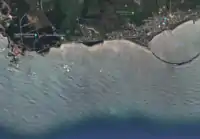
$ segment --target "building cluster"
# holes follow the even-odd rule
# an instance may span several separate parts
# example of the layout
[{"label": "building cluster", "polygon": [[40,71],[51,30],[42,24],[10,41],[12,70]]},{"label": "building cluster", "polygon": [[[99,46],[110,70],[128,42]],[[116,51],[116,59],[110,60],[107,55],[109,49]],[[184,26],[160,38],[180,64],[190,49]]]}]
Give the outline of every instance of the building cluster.
[{"label": "building cluster", "polygon": [[164,13],[160,12],[161,13],[156,14],[152,17],[150,17],[144,21],[144,24],[137,26],[133,24],[128,24],[124,26],[123,25],[123,29],[119,31],[115,31],[106,34],[108,39],[128,39],[138,43],[141,45],[148,47],[148,44],[154,36],[165,30],[171,30],[173,29],[180,24],[187,21],[192,20],[194,20],[193,21],[195,25],[195,21],[200,17],[200,11],[198,10],[192,10],[188,9],[188,11],[182,11],[178,10],[175,12],[170,12],[168,11]]}]

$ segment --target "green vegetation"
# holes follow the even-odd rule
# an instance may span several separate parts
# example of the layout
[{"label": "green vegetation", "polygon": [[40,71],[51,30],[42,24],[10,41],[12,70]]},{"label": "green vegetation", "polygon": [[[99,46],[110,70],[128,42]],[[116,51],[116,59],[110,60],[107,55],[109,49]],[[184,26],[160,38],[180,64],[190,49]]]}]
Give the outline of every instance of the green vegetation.
[{"label": "green vegetation", "polygon": [[[55,8],[53,12],[57,12],[57,14],[53,16],[56,17],[56,22],[61,22],[60,26],[61,30],[65,30],[66,33],[68,33],[72,34],[77,27],[78,23],[77,19],[81,17],[85,19],[86,16],[87,18],[86,24],[87,22],[87,24],[105,32],[115,29],[118,29],[119,25],[128,22],[132,22],[138,25],[142,24],[143,19],[144,19],[152,15],[152,12],[157,12],[159,8],[163,6],[164,5],[168,5],[169,8],[169,0],[140,0],[140,5],[136,3],[132,0],[43,0],[45,4],[43,5],[47,5],[47,3],[54,3]],[[184,7],[184,5],[181,5],[180,0],[172,0],[174,5],[178,5]],[[186,8],[187,8],[189,4],[185,4]],[[93,18],[93,19],[88,19],[88,17]],[[96,20],[94,23],[94,18]],[[199,0],[196,1],[200,2]],[[195,7],[194,3],[193,4]]]},{"label": "green vegetation", "polygon": [[71,32],[75,29],[76,25],[76,20],[81,14],[83,8],[84,2],[85,1],[79,0],[58,0],[60,5],[60,7],[62,11],[65,15],[65,18],[62,23],[61,28]]}]

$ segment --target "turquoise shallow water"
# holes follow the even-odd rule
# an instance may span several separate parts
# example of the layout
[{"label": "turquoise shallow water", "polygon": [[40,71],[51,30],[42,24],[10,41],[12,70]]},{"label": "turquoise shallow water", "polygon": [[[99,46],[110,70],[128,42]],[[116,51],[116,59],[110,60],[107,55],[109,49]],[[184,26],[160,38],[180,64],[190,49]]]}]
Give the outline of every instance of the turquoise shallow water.
[{"label": "turquoise shallow water", "polygon": [[[147,138],[159,136],[158,138],[166,136],[171,137],[189,135],[198,135],[200,111],[200,75],[200,59],[195,59],[192,63],[179,67],[175,67],[165,64],[154,57],[150,52],[135,44],[122,40],[120,41],[111,41],[89,49],[79,44],[65,44],[59,49],[52,49],[51,53],[44,58],[32,53],[28,56],[21,59],[20,70],[12,72],[7,70],[8,60],[5,58],[6,52],[1,52],[0,57],[0,124],[2,128],[2,138],[67,138],[104,138],[102,139],[111,138],[138,138],[138,136]],[[176,51],[170,54],[168,49],[155,52],[161,52],[165,58],[171,58],[181,60],[187,59],[198,50],[198,29],[195,25],[195,32],[190,32],[191,41],[189,50],[187,45],[177,45]],[[178,44],[184,40],[190,41],[186,32],[184,37],[176,34],[179,39]],[[189,55],[179,57],[178,51],[180,47],[187,51],[181,51]],[[168,44],[160,42],[162,47]],[[157,45],[153,45],[155,50]]]}]

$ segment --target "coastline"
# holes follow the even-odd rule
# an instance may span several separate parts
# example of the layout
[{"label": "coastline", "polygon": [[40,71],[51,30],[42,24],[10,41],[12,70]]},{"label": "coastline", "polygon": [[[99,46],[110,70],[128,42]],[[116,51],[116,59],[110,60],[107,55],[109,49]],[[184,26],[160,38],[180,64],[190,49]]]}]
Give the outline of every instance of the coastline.
[{"label": "coastline", "polygon": [[[88,50],[91,51],[97,51],[105,46],[114,44],[118,42],[125,43],[125,44],[127,43],[131,46],[135,47],[139,49],[142,49],[148,53],[152,53],[149,46],[149,43],[151,43],[154,38],[155,38],[164,32],[165,32],[165,28],[164,31],[155,32],[155,34],[152,34],[151,38],[148,40],[150,40],[147,47],[144,43],[137,39],[130,39],[132,40],[126,39],[106,40],[103,42],[99,44],[93,45],[95,46],[89,47],[85,46],[84,44],[76,42],[69,42],[69,41],[65,43],[61,44],[62,45],[58,48],[51,48],[49,52],[51,54],[55,52],[57,54],[61,52],[64,47],[71,47],[74,45],[72,44],[76,44],[82,47],[87,47]],[[181,22],[176,23],[178,24],[174,24],[171,26],[170,27],[171,30],[170,30],[173,34],[176,33],[174,34],[181,34],[177,32],[181,32],[179,31],[184,30],[184,27],[187,27],[188,24],[192,24],[192,20],[188,18],[184,20]],[[117,52],[118,51],[117,48],[112,47],[111,49],[112,49]],[[197,19],[196,22],[196,24],[199,24],[200,20],[200,19]],[[159,53],[157,56],[160,57]],[[160,52],[163,51],[162,49]],[[176,52],[173,53],[176,54]],[[157,52],[157,47],[156,50]],[[72,45],[70,45],[71,43]],[[30,51],[29,53],[31,53]]]},{"label": "coastline", "polygon": [[[145,49],[149,50],[148,46],[147,46],[143,43],[141,42],[137,39],[127,39],[122,38],[122,39],[106,40],[105,39],[104,43],[100,44],[97,44],[92,47],[88,47],[83,44],[76,42],[70,42],[68,41],[62,44],[61,46],[64,46],[66,44],[81,44],[83,46],[87,47],[89,49],[95,49],[95,47],[102,47],[105,42],[110,42],[115,41],[113,42],[120,41],[125,41],[129,42],[128,41],[134,45],[136,45],[140,46]],[[187,19],[183,21],[178,23],[171,26],[170,29],[168,29],[169,30],[172,32],[175,32],[173,33],[180,31],[178,30],[185,29],[183,28],[192,22],[192,20],[191,19]],[[167,29],[165,29],[164,30],[157,32],[149,39],[150,41],[151,42],[154,37],[156,37],[163,32],[166,31]],[[197,21],[196,19],[196,22],[200,22],[200,17]],[[56,49],[58,48],[54,48],[52,49]],[[63,47],[62,48],[63,50]]]},{"label": "coastline", "polygon": [[[9,96],[3,96],[7,94],[1,94],[2,101],[10,98],[13,101],[6,101],[13,106],[6,109],[11,113],[15,110],[20,112],[10,117],[6,116],[6,112],[3,113],[1,126],[9,125],[9,132],[11,128],[21,128],[16,130],[17,133],[32,134],[38,134],[49,129],[53,129],[58,127],[58,132],[63,129],[59,124],[64,124],[69,125],[69,122],[79,114],[84,114],[77,118],[83,118],[85,113],[89,121],[91,109],[96,112],[101,116],[98,112],[106,113],[115,117],[117,113],[113,113],[112,106],[119,113],[125,113],[130,116],[128,112],[134,109],[144,111],[147,117],[156,115],[156,118],[174,118],[186,120],[188,118],[194,119],[194,117],[198,119],[199,113],[195,113],[195,109],[190,109],[189,106],[185,108],[182,103],[180,105],[179,98],[188,100],[188,87],[194,87],[198,86],[199,74],[199,60],[194,64],[191,65],[186,68],[175,69],[171,71],[161,62],[157,60],[150,54],[144,53],[145,48],[131,42],[123,40],[116,40],[114,41],[106,41],[105,44],[97,45],[100,49],[105,47],[108,48],[116,48],[128,47],[135,48],[126,50],[124,49],[113,51],[118,53],[111,57],[110,56],[111,53],[107,53],[105,57],[101,52],[97,57],[90,53],[78,52],[80,46],[88,50],[95,49],[93,48],[88,48],[78,44],[72,47],[71,43],[66,47],[71,47],[78,48],[73,51],[69,51],[69,55],[62,61],[66,62],[73,61],[80,66],[75,66],[74,69],[77,76],[74,77],[70,72],[65,74],[67,77],[61,80],[63,84],[60,86],[67,86],[75,77],[77,82],[68,87],[71,87],[77,84],[83,85],[89,77],[94,77],[94,79],[98,79],[103,76],[103,78],[114,77],[104,84],[102,82],[97,86],[106,92],[101,94],[94,88],[89,88],[91,93],[82,94],[79,97],[81,90],[75,89],[71,91],[67,88],[61,94],[57,94],[57,86],[50,85],[52,92],[46,92],[47,96],[39,89],[39,84],[30,93],[30,88],[20,93],[12,93],[8,91]],[[41,72],[39,77],[46,79],[46,83],[50,80],[56,81],[51,78],[55,72],[49,71],[47,73],[45,67],[52,70],[52,67],[48,67],[48,59],[41,58],[26,62],[26,66],[31,65],[31,70]],[[12,75],[8,74],[8,85],[12,80],[12,85],[17,88],[16,90],[20,89],[19,82],[24,80],[21,78],[25,72],[22,72],[19,77],[16,73]],[[99,73],[97,68],[103,66],[109,66],[111,76],[106,74],[105,68],[100,76],[94,76]],[[113,89],[110,93],[111,82],[117,83],[116,90],[118,91],[122,89],[120,93],[115,93]],[[26,95],[32,99],[36,99],[37,104],[27,104],[31,101],[27,99]],[[174,86],[178,86],[175,90],[184,91],[179,93],[170,92]],[[58,78],[64,77],[58,69],[55,69],[59,72],[54,75]],[[51,48],[54,50],[61,52],[61,49],[65,49],[65,44],[60,48]],[[91,63],[96,58],[100,59],[103,58],[101,62]],[[84,75],[82,84],[79,81],[79,75]],[[32,117],[33,114],[42,113],[40,117]],[[119,77],[119,71],[124,76],[120,81]],[[84,68],[84,73],[77,72],[75,71]],[[192,79],[185,79],[183,75],[187,75]],[[94,106],[94,107],[88,110],[86,106]],[[120,61],[114,67],[112,63]],[[69,76],[72,76],[70,80],[64,80]],[[121,60],[124,55],[128,56],[122,61]],[[92,103],[97,102],[100,108]],[[130,91],[126,92],[126,88],[130,87]],[[128,84],[128,86],[123,87],[123,83]],[[192,115],[187,111],[192,111],[194,115]],[[31,86],[38,81],[34,81],[30,86]],[[190,91],[191,97],[195,94],[195,90],[192,95]],[[138,89],[134,93],[132,89]],[[187,104],[192,107],[195,104]],[[166,111],[167,108],[171,108],[170,111]],[[4,63],[1,67],[3,72]],[[166,92],[160,91],[164,88]],[[13,123],[9,121],[12,117]],[[67,98],[69,94],[72,98]],[[126,106],[131,108],[126,110]],[[4,79],[3,81],[4,85],[6,84]],[[92,81],[88,83],[97,83]],[[159,86],[150,86],[160,84]],[[102,87],[102,84],[108,87]],[[18,78],[14,79],[13,80],[13,76]],[[85,57],[92,58],[90,60]],[[73,97],[77,94],[77,98]],[[121,102],[117,102],[118,98]],[[114,101],[112,105],[110,101]],[[55,123],[57,127],[53,127]],[[20,127],[14,126],[16,125],[20,125]],[[53,59],[49,58],[50,62]],[[93,99],[88,99],[89,96]],[[76,103],[81,103],[80,106]],[[6,119],[9,122],[5,123]],[[99,52],[97,48],[95,51]],[[126,52],[124,54],[120,51]],[[40,65],[39,68],[35,66]],[[188,82],[191,84],[187,86]],[[79,109],[81,105],[83,108]],[[183,24],[183,27],[187,24]],[[184,112],[181,111],[183,108]],[[51,113],[55,112],[54,115]],[[26,89],[22,87],[21,89]]]},{"label": "coastline", "polygon": [[[114,46],[118,44],[122,47],[126,47],[127,46],[136,48],[134,49],[139,49],[153,55],[158,59],[165,63],[175,65],[181,65],[189,63],[196,59],[199,55],[200,49],[198,45],[194,45],[196,44],[200,43],[200,42],[193,42],[192,38],[191,41],[186,41],[187,39],[182,40],[181,37],[182,36],[188,37],[195,33],[194,31],[200,32],[200,29],[198,29],[198,25],[200,24],[200,19],[198,19],[194,25],[192,20],[188,20],[183,22],[176,25],[171,28],[173,30],[167,30],[167,31],[171,31],[170,32],[167,36],[166,34],[166,29],[165,31],[160,32],[160,33],[153,37],[153,39],[149,42],[149,46],[147,47],[144,46],[136,42],[128,40],[123,39],[115,40],[107,40],[100,44],[95,45],[92,47],[88,47],[83,44],[74,42],[75,43],[70,43],[70,42],[62,44],[60,48],[55,48],[51,49],[49,54],[56,53],[62,53],[62,49],[63,50],[67,47],[84,47],[88,50],[92,52],[97,51],[102,51],[104,48],[113,50],[113,51],[118,53],[119,49],[120,48]],[[180,43],[181,44],[185,43],[185,45],[181,46],[177,45]],[[167,43],[166,40],[168,40],[168,46],[164,47]],[[190,33],[186,31],[191,31]],[[176,56],[179,55],[179,57]]]},{"label": "coastline", "polygon": [[[16,73],[7,75],[2,72],[4,67],[7,63],[1,63],[1,71],[5,78],[2,79],[2,87],[6,86],[8,80],[8,85],[12,85],[6,93],[1,93],[2,104],[1,127],[8,127],[8,130],[14,129],[16,133],[27,134],[41,134],[50,131],[59,133],[65,130],[62,124],[68,128],[74,121],[78,123],[84,118],[90,122],[93,113],[101,117],[105,115],[111,118],[121,116],[129,117],[137,115],[137,111],[142,111],[145,118],[143,120],[147,117],[153,118],[170,119],[172,123],[175,119],[187,121],[187,118],[193,120],[199,119],[199,113],[195,111],[199,106],[195,104],[198,100],[199,80],[199,58],[196,64],[189,65],[187,69],[183,68],[170,70],[166,65],[159,61],[152,55],[147,46],[137,39],[134,41],[122,40],[106,40],[103,44],[98,44],[93,47],[88,47],[82,44],[69,42],[69,43],[62,44],[60,48],[51,48],[49,58],[38,58],[31,61],[25,61],[25,67],[29,70],[21,72],[19,77]],[[60,64],[69,64],[73,69],[72,73],[67,71],[63,74],[60,67],[58,68],[51,63],[54,59],[50,57],[55,54],[64,56]],[[175,34],[187,27],[188,23],[193,21],[187,20],[172,26],[170,30]],[[38,77],[43,80],[39,82],[36,77],[33,82],[26,74],[33,71],[37,70]],[[163,33],[165,31],[155,32],[149,40],[152,42],[152,39]],[[100,53],[103,48],[112,50],[111,53]],[[66,47],[78,48],[74,50],[65,50]],[[94,56],[94,53],[87,53],[87,50],[94,52],[100,55]],[[42,82],[46,88],[40,89]],[[71,61],[75,62],[76,65],[70,65]],[[125,47],[129,47],[134,49],[121,49]],[[182,75],[186,75],[191,78],[186,78]],[[105,118],[101,121],[107,122]],[[178,56],[175,50],[174,55]],[[194,95],[198,96],[193,100]],[[44,84],[52,82],[54,84]],[[194,88],[194,91],[188,92]],[[191,104],[189,101],[195,101]],[[51,70],[56,67],[55,71]],[[100,72],[102,67],[105,68]],[[27,79],[29,81],[22,82]],[[25,89],[26,86],[31,87]],[[187,33],[192,35],[192,32]],[[4,105],[9,106],[4,108]],[[108,67],[106,72],[106,65]],[[107,80],[102,82],[105,78]],[[27,85],[30,81],[32,83]],[[45,90],[49,87],[51,89]],[[16,93],[10,93],[14,91]],[[198,19],[196,22],[199,23]],[[84,48],[84,50],[79,48]],[[117,65],[112,65],[114,63]]]},{"label": "coastline", "polygon": [[[33,91],[27,91],[29,88],[20,93],[20,92],[11,93],[12,97],[1,94],[1,98],[5,100],[8,97],[14,101],[7,101],[12,107],[7,108],[11,114],[13,110],[20,111],[12,117],[4,116],[8,113],[4,112],[2,116],[2,121],[8,120],[7,124],[3,121],[0,125],[8,127],[8,130],[15,129],[16,133],[25,134],[37,134],[41,135],[43,132],[47,132],[51,129],[50,133],[59,132],[71,127],[71,122],[80,122],[79,118],[84,120],[85,117],[89,123],[92,118],[92,114],[96,114],[101,117],[105,113],[108,117],[108,123],[109,121],[109,117],[117,117],[121,114],[122,115],[135,116],[136,112],[133,110],[141,110],[147,118],[150,117],[167,119],[169,118],[173,123],[174,119],[180,119],[180,115],[184,115],[183,122],[188,119],[194,119],[193,117],[198,119],[199,113],[195,113],[195,110],[191,109],[188,107],[186,108],[176,100],[183,99],[188,99],[187,90],[188,86],[191,87],[198,86],[198,79],[200,78],[193,73],[199,73],[199,60],[187,68],[175,69],[171,71],[161,62],[157,60],[150,54],[148,54],[140,49],[146,49],[137,45],[132,45],[131,42],[125,41],[128,44],[124,44],[124,40],[120,43],[108,41],[106,47],[110,48],[135,47],[132,49],[121,49],[117,54],[113,53],[101,53],[97,51],[99,55],[95,56],[93,54],[83,51],[76,46],[74,50],[70,49],[69,53],[63,61],[66,63],[73,61],[75,65],[72,65],[73,72],[67,72],[62,80],[62,84],[59,85],[67,88],[58,94],[57,85],[50,85],[52,92],[46,92],[46,96],[39,88],[39,84]],[[50,80],[56,81],[50,77],[55,76],[60,79],[63,75],[59,69],[55,69],[59,72],[55,74],[51,71],[47,72],[45,68],[52,69],[48,66],[48,62],[54,59],[50,57],[48,58],[34,59],[25,63],[26,66],[31,64],[31,70],[37,73],[37,75],[47,82]],[[94,77],[94,79],[102,79],[110,77],[108,82],[96,84],[96,80],[88,82],[101,88],[99,91],[92,87],[88,90],[92,92],[81,93],[83,88],[79,90],[74,88],[70,91],[70,87],[77,84],[80,86],[86,85],[89,77]],[[8,74],[6,78],[17,77],[16,79],[11,78],[13,86],[17,88],[16,90],[20,89],[19,82],[24,80],[21,78],[25,72],[22,72],[19,77],[16,73],[13,75]],[[178,85],[177,90],[180,88],[181,93],[174,94],[169,90]],[[37,104],[28,104],[29,102],[26,95],[32,99],[36,99]],[[112,88],[114,90],[110,91],[111,82],[117,83],[117,86]],[[190,79],[185,79],[183,75],[193,76]],[[81,82],[78,75],[83,75],[83,81]],[[110,74],[108,75],[105,67],[108,66]],[[103,67],[102,74],[98,71],[100,67]],[[188,111],[194,111],[194,116],[189,114]],[[129,85],[124,87],[121,81]],[[38,118],[33,114],[41,114]],[[162,84],[155,87],[150,85],[157,85],[158,83]],[[77,70],[84,70],[85,72],[81,73]],[[21,127],[16,127],[12,124],[19,125]],[[71,85],[72,80],[77,81]],[[164,109],[171,108],[169,112]],[[120,92],[119,93],[115,93],[115,89]],[[99,105],[93,105],[95,101]],[[76,124],[73,131],[76,132]],[[127,92],[126,87],[131,89]],[[191,85],[186,86],[187,83],[191,83]],[[70,43],[67,47],[72,47]],[[71,80],[66,79],[71,76]],[[100,92],[103,88],[105,92]],[[151,88],[156,90],[151,92]],[[182,107],[184,107],[184,111],[182,113]],[[164,87],[165,92],[161,91]],[[122,60],[124,55],[126,59]],[[111,65],[115,62],[118,62],[114,65]],[[181,84],[184,79],[184,85]],[[23,102],[25,103],[19,103],[19,100]],[[194,104],[188,104],[192,107]],[[13,123],[9,121],[12,118]],[[119,77],[119,73],[123,75]],[[169,82],[165,80],[169,78]],[[134,93],[132,89],[138,89],[134,91]],[[80,49],[82,52],[78,53]],[[98,62],[100,58],[102,61]],[[100,75],[96,76],[98,72]],[[41,65],[38,67],[35,65]],[[20,119],[24,117],[26,119]],[[26,89],[22,87],[21,89]]]},{"label": "coastline", "polygon": [[[135,26],[130,29],[124,31],[114,32],[113,33],[116,34],[116,38],[121,39],[125,39],[131,41],[147,48],[150,41],[156,36],[166,30],[168,30],[172,31],[179,27],[181,25],[189,21],[193,21],[193,23],[194,23],[200,19],[200,14],[199,10],[197,11],[189,11],[187,12],[179,11],[172,13],[171,12],[172,16],[168,13],[165,13],[165,15],[156,15],[152,17],[149,17],[146,21],[145,19],[145,23],[139,26]],[[113,38],[110,40],[115,40],[115,36]],[[126,34],[128,33],[129,35],[127,36]],[[110,35],[111,36],[112,36],[112,32]]]}]

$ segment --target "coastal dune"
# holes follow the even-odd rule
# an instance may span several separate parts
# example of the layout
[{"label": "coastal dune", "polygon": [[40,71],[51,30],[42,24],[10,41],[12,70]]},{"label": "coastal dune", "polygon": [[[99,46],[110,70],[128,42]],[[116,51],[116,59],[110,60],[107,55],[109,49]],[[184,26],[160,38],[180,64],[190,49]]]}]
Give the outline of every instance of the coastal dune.
[{"label": "coastal dune", "polygon": [[[123,118],[129,118],[140,113],[150,118],[162,120],[180,120],[184,121],[200,119],[200,59],[198,58],[188,64],[178,67],[166,64],[159,60],[148,50],[136,44],[123,40],[117,40],[113,41],[106,41],[104,44],[98,45],[93,48],[88,48],[83,45],[74,43],[72,44],[63,44],[60,49],[52,48],[49,54],[45,58],[34,53],[29,53],[27,57],[21,59],[20,70],[11,72],[6,69],[9,62],[4,56],[7,51],[1,52],[0,65],[0,125],[13,132],[19,134],[32,135],[45,133],[57,128],[64,123],[69,127],[75,123],[79,122],[86,118],[106,116],[111,116]],[[188,34],[180,33],[176,29],[172,31],[176,36],[176,40],[169,37],[167,42],[163,43],[164,38],[160,38],[151,42],[151,50],[160,56],[168,60],[173,60],[177,62],[186,60],[197,53],[199,49],[197,46],[199,40],[198,37],[199,26],[194,34],[190,28]],[[177,40],[183,44],[187,43],[191,45],[177,45],[176,51],[171,51],[172,45],[169,41],[177,43]],[[183,23],[181,31],[188,29],[187,25]],[[187,55],[181,55],[182,52]],[[186,49],[181,52],[182,48]],[[167,48],[171,48],[169,52]],[[6,46],[1,45],[2,48]],[[200,21],[197,21],[198,25]]]}]

